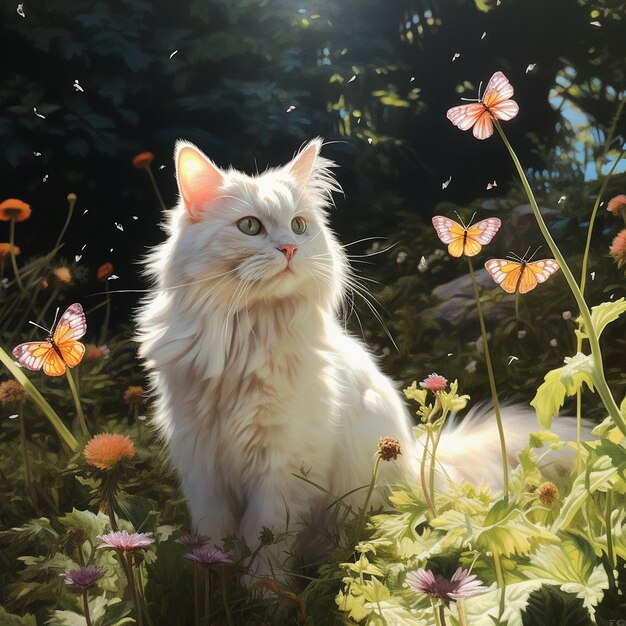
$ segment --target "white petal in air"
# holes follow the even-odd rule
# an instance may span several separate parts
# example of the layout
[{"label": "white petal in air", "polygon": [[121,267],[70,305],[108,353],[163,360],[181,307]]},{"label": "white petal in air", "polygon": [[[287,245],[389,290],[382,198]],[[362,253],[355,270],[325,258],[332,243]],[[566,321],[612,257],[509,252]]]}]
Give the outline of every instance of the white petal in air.
[{"label": "white petal in air", "polygon": [[117,229],[123,232],[124,230],[122,224],[116,222],[114,223]]},{"label": "white petal in air", "polygon": [[536,65],[536,63],[530,63],[532,64],[528,64],[526,69],[525,72],[527,74],[535,69]]},{"label": "white petal in air", "polygon": [[178,50],[176,50],[172,52],[169,57],[171,60],[178,52]]},{"label": "white petal in air", "polygon": [[46,119],[46,117],[42,114],[38,113],[36,107],[33,107],[33,111],[36,116],[42,119]]},{"label": "white petal in air", "polygon": [[449,185],[452,179],[452,176],[450,176],[447,180],[442,183],[442,190],[445,190]]},{"label": "white petal in air", "polygon": [[25,18],[26,17],[22,3],[21,3],[17,5],[17,9],[16,10],[18,15],[19,15],[23,18]]}]

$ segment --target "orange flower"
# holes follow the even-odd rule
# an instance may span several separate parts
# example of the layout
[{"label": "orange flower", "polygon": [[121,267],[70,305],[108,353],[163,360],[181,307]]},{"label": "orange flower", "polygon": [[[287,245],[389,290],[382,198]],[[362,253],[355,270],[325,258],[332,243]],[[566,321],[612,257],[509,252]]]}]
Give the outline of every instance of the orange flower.
[{"label": "orange flower", "polygon": [[[8,243],[0,243],[0,259],[6,258],[6,257],[10,256],[10,244]],[[14,253],[17,257],[20,253],[20,249],[18,246],[14,245]]]},{"label": "orange flower", "polygon": [[99,469],[106,470],[111,469],[123,459],[131,459],[135,456],[135,452],[133,444],[130,438],[125,435],[109,433],[103,433],[95,436],[87,443],[84,449],[84,458],[86,463]]},{"label": "orange flower", "polygon": [[622,229],[615,237],[609,249],[609,254],[613,257],[617,264],[618,268],[620,268],[626,264],[626,229]]},{"label": "orange flower", "polygon": [[551,482],[545,482],[538,486],[537,490],[537,494],[538,498],[542,504],[546,506],[550,506],[558,500],[560,496],[559,491],[555,484]]},{"label": "orange flower", "polygon": [[62,266],[53,270],[52,273],[54,277],[56,282],[59,286],[64,285],[69,285],[72,281],[72,276],[70,270],[66,266]]},{"label": "orange flower", "polygon": [[626,195],[621,194],[614,197],[608,201],[607,206],[608,211],[614,214],[626,213]]},{"label": "orange flower", "polygon": [[155,157],[153,153],[146,151],[147,152],[142,152],[133,157],[132,162],[133,166],[139,169],[149,167]]},{"label": "orange flower", "polygon": [[102,358],[104,353],[101,348],[93,344],[87,344],[85,354],[85,360],[90,361],[96,361]]},{"label": "orange flower", "polygon": [[98,268],[97,273],[97,280],[105,282],[113,273],[114,269],[113,265],[109,262],[103,264]]},{"label": "orange flower", "polygon": [[48,288],[49,284],[48,281],[44,278],[39,281],[38,286],[40,290],[44,290]]},{"label": "orange flower", "polygon": [[19,404],[24,402],[27,394],[23,386],[16,380],[10,379],[1,383],[0,384],[0,404],[4,405],[7,404]]},{"label": "orange flower", "polygon": [[129,386],[124,393],[123,399],[125,403],[131,406],[137,406],[145,402],[145,393],[144,389],[140,386]]},{"label": "orange flower", "polygon": [[10,198],[0,203],[0,221],[9,221],[13,219],[18,222],[24,221],[30,217],[31,213],[31,209],[28,204],[18,199]]}]

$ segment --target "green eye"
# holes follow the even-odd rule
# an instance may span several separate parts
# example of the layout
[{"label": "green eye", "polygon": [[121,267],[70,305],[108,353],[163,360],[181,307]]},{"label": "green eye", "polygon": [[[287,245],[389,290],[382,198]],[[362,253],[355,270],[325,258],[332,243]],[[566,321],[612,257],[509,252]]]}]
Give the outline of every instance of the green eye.
[{"label": "green eye", "polygon": [[263,227],[262,223],[256,218],[251,216],[248,216],[241,219],[237,222],[237,226],[242,233],[252,236],[258,235],[262,231]]},{"label": "green eye", "polygon": [[304,218],[298,216],[294,218],[291,222],[291,227],[294,233],[301,235],[306,231],[307,227],[307,223]]}]

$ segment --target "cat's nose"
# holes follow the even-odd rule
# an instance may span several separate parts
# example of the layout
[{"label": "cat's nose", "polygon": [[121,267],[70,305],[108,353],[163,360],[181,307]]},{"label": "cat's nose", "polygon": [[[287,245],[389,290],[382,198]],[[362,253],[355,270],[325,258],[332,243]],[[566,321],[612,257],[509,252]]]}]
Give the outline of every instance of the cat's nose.
[{"label": "cat's nose", "polygon": [[292,259],[298,249],[297,245],[293,244],[282,244],[278,246],[277,245],[276,249],[282,252],[285,256],[288,262]]}]

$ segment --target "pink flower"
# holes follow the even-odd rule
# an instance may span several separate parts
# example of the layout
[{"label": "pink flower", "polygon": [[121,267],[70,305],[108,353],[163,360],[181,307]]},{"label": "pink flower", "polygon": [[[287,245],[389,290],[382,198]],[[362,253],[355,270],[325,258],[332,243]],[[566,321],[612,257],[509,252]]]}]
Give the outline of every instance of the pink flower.
[{"label": "pink flower", "polygon": [[110,533],[96,536],[103,543],[98,548],[109,547],[117,550],[126,551],[131,551],[146,548],[152,545],[155,541],[151,532],[145,533],[134,533],[130,534],[125,530],[120,531],[115,531]]},{"label": "pink flower", "polygon": [[177,542],[188,547],[197,548],[201,547],[205,545],[210,541],[210,537],[205,535],[195,534],[191,534],[187,535],[184,535],[175,540]]},{"label": "pink flower", "polygon": [[206,548],[202,547],[200,548],[196,548],[190,552],[184,555],[187,558],[198,562],[205,566],[229,564],[233,562],[232,560],[225,552],[218,548]]},{"label": "pink flower", "polygon": [[78,590],[83,591],[89,588],[102,578],[106,572],[105,568],[94,565],[89,565],[73,570],[69,570],[59,575],[65,577],[65,582],[71,587]]},{"label": "pink flower", "polygon": [[609,249],[610,256],[614,259],[619,269],[626,263],[626,229],[622,229],[615,237]]},{"label": "pink flower", "polygon": [[421,387],[429,390],[433,392],[437,392],[444,391],[448,382],[448,380],[444,377],[435,373],[431,373],[426,379],[419,383]]},{"label": "pink flower", "polygon": [[620,194],[609,200],[606,207],[609,212],[616,214],[624,212],[626,213],[626,195]]},{"label": "pink flower", "polygon": [[480,580],[476,579],[476,575],[471,575],[459,566],[450,580],[440,575],[434,575],[431,570],[425,570],[421,568],[416,571],[410,572],[406,575],[405,581],[411,589],[417,593],[425,594],[443,600],[447,605],[450,601],[454,601],[472,597],[484,593],[488,590]]}]

